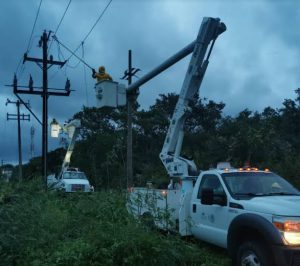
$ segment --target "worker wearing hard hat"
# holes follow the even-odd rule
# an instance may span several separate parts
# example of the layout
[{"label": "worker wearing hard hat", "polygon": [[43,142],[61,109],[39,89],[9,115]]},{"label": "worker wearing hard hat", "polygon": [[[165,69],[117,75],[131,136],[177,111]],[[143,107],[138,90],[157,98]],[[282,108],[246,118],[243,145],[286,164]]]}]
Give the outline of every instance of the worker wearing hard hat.
[{"label": "worker wearing hard hat", "polygon": [[104,80],[108,80],[112,81],[112,79],[110,75],[106,73],[105,72],[105,68],[104,66],[100,66],[99,68],[99,72],[97,73],[93,68],[92,72],[93,71],[92,77],[97,79],[97,82]]}]

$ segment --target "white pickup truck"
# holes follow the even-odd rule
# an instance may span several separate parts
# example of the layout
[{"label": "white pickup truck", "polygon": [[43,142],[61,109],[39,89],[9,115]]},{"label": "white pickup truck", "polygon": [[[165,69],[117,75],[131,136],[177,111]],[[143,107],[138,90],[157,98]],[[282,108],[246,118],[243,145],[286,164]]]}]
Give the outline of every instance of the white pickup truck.
[{"label": "white pickup truck", "polygon": [[184,189],[168,190],[163,190],[147,188],[131,188],[127,208],[137,217],[141,217],[162,229],[176,231],[183,236],[191,235],[199,239],[227,249],[235,265],[268,266],[279,265],[300,266],[300,192],[289,183],[281,177],[271,172],[267,169],[263,171],[253,168],[246,168],[234,169],[230,167],[219,167],[215,169],[203,171],[197,179],[192,181],[192,189]]},{"label": "white pickup truck", "polygon": [[90,184],[84,172],[82,172],[75,168],[69,168],[69,169],[65,171],[57,178],[56,179],[55,174],[49,175],[47,178],[47,184],[49,189],[53,189],[58,190],[65,192],[93,192],[94,190],[93,186],[91,185]]}]

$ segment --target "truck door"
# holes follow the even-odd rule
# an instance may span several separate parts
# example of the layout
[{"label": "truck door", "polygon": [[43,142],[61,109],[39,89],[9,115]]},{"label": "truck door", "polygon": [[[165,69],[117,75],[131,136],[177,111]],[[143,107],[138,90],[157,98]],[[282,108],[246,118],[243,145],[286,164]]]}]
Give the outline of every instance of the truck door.
[{"label": "truck door", "polygon": [[[192,225],[192,232],[194,236],[200,239],[217,245],[226,248],[227,244],[228,215],[228,198],[221,182],[218,176],[213,174],[206,174],[202,176],[197,195],[192,198],[192,207],[191,211]],[[201,203],[201,195],[203,189],[212,189],[215,197],[225,198],[226,199],[223,206],[218,204],[209,205],[205,205]]]}]

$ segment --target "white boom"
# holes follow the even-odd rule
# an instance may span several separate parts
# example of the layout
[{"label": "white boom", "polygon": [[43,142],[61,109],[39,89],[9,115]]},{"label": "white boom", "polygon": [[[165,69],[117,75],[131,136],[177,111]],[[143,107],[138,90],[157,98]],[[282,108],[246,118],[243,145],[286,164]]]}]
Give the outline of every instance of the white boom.
[{"label": "white boom", "polygon": [[61,129],[68,134],[68,135],[71,140],[70,142],[65,156],[63,162],[59,176],[60,176],[64,173],[63,172],[67,170],[69,166],[71,157],[74,149],[76,139],[79,133],[80,127],[81,127],[81,123],[80,120],[76,119],[74,119],[67,124],[63,126],[62,127]]},{"label": "white boom", "polygon": [[[164,143],[162,150],[160,154],[160,158],[166,169],[170,177],[179,177],[182,179],[192,179],[199,175],[198,170],[193,160],[191,159],[184,158],[180,156],[184,134],[184,126],[188,111],[190,110],[190,104],[196,100],[196,96],[199,89],[209,62],[209,58],[215,41],[218,36],[226,30],[226,27],[224,23],[220,22],[220,19],[216,18],[205,17],[202,22],[195,44],[191,59],[186,74],[181,90],[178,101],[176,105]],[[210,46],[208,51],[209,44]]]}]

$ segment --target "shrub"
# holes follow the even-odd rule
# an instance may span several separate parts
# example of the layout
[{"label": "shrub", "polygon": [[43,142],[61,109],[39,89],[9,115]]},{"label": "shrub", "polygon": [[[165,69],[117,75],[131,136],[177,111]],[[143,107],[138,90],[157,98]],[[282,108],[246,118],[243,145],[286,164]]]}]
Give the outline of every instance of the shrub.
[{"label": "shrub", "polygon": [[125,207],[125,194],[119,191],[96,192],[91,194],[82,193],[70,194],[62,194],[54,192],[44,192],[42,185],[38,180],[25,183],[14,184],[0,184],[0,265],[28,265],[32,266],[45,265],[148,265],[229,265],[229,260],[224,257],[225,252],[216,257],[216,251],[210,249],[209,254],[206,246],[198,246],[193,243],[188,243],[177,236],[167,235],[151,231],[135,220],[128,213]]}]

